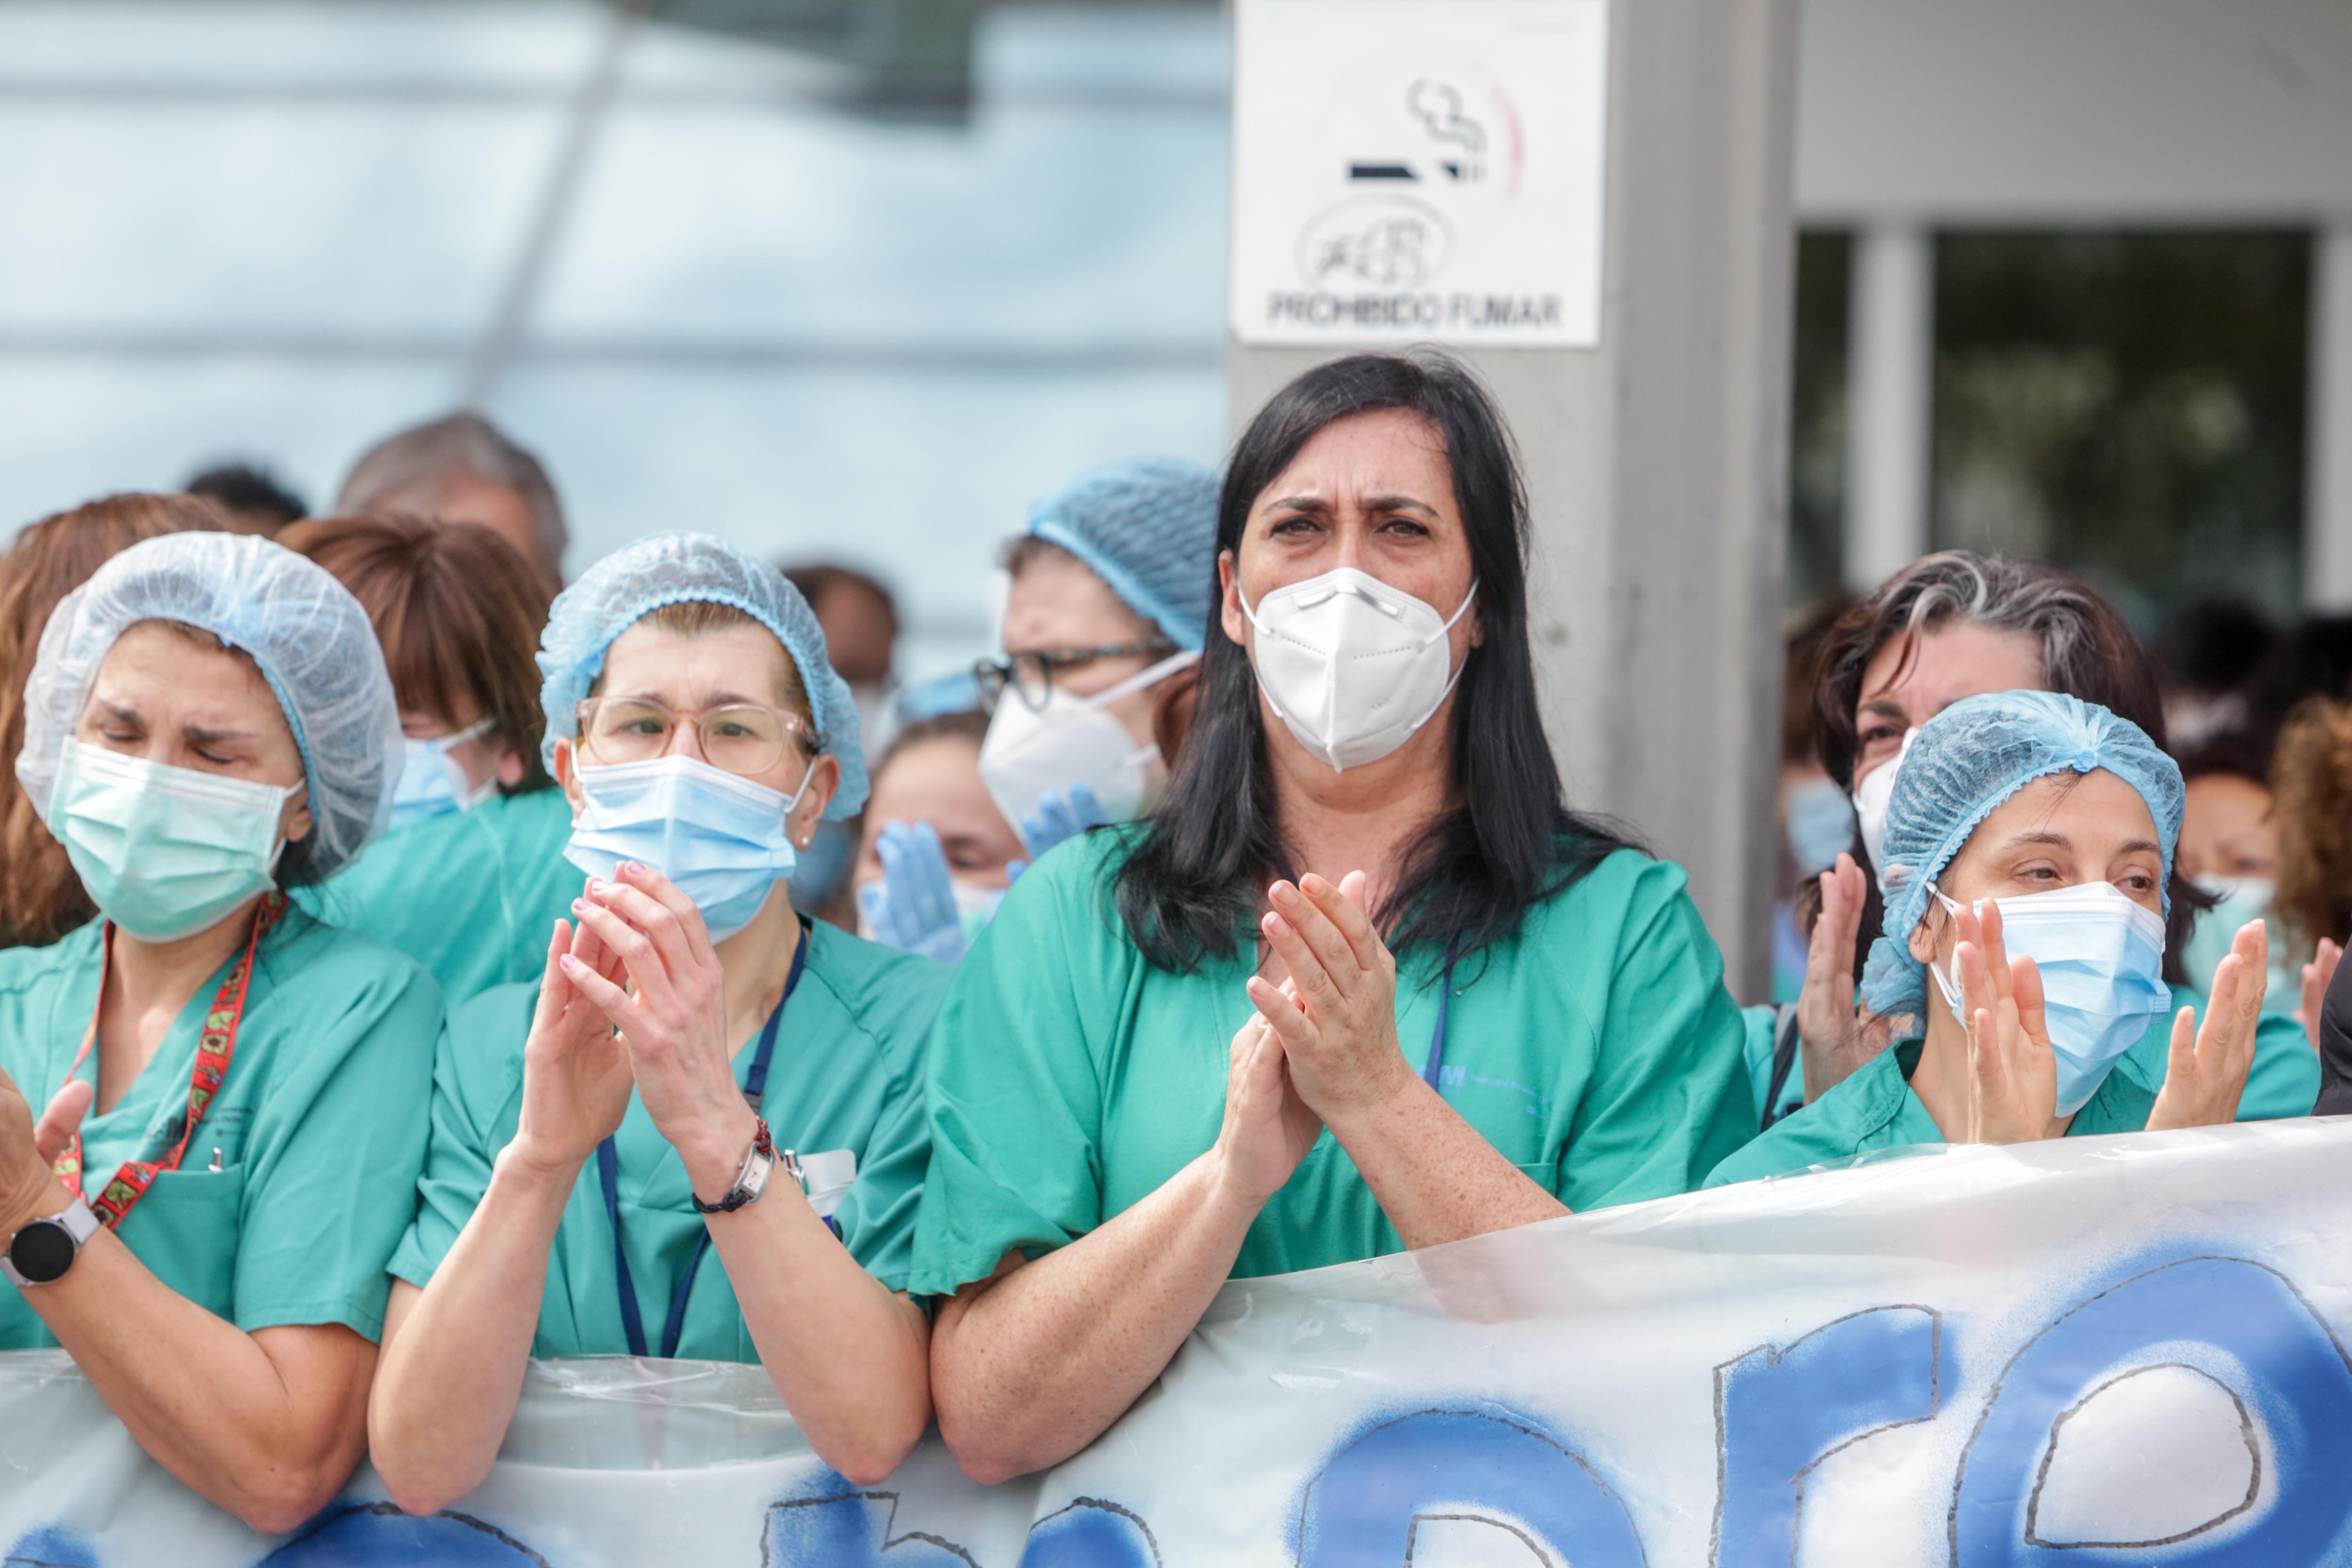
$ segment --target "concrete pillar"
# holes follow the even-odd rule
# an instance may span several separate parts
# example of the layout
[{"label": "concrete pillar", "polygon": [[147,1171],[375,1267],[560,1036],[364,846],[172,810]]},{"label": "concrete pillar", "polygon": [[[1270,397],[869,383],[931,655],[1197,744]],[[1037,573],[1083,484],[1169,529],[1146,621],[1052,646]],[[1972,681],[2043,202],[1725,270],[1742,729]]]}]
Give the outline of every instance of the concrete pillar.
[{"label": "concrete pillar", "polygon": [[[1727,981],[1743,1002],[1767,999],[1769,978],[1769,908],[1774,873],[1793,259],[1792,185],[1795,0],[1641,0],[1610,8],[1603,298],[1600,344],[1592,349],[1455,349],[1497,392],[1524,454],[1534,516],[1533,639],[1548,727],[1575,807],[1614,815],[1690,874],[1692,891],[1726,958]],[[1235,345],[1229,351],[1230,414],[1237,428],[1289,377],[1339,350]],[[1379,0],[1364,0],[1357,21],[1373,26]]]},{"label": "concrete pillar", "polygon": [[2339,219],[2315,237],[2313,273],[2313,323],[2310,342],[2310,411],[2306,427],[2308,474],[2305,529],[2305,601],[2311,611],[2332,613],[2352,612],[2352,219]]},{"label": "concrete pillar", "polygon": [[1865,594],[1927,549],[1934,320],[1932,238],[1923,227],[1903,221],[1873,224],[1857,234],[1851,274],[1844,578],[1852,591]]}]

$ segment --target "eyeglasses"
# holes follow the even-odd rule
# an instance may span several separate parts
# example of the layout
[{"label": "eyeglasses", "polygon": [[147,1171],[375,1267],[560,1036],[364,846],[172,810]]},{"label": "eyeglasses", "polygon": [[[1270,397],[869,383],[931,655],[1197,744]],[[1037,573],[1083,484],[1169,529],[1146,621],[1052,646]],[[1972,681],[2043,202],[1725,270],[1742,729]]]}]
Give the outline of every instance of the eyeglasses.
[{"label": "eyeglasses", "polygon": [[983,707],[992,709],[1008,685],[1018,693],[1024,704],[1033,710],[1043,710],[1050,698],[1054,673],[1078,668],[1103,659],[1128,656],[1165,656],[1177,652],[1175,644],[1163,639],[1149,639],[1083,648],[1022,652],[1000,660],[981,660],[974,664],[973,674],[982,695]]},{"label": "eyeglasses", "polygon": [[760,705],[738,704],[704,710],[677,710],[647,698],[610,696],[584,699],[575,707],[582,759],[601,766],[653,760],[668,753],[680,723],[692,721],[698,732],[703,759],[727,772],[754,777],[772,768],[783,756],[788,737],[798,737],[812,756],[824,749],[824,737],[797,715]]}]

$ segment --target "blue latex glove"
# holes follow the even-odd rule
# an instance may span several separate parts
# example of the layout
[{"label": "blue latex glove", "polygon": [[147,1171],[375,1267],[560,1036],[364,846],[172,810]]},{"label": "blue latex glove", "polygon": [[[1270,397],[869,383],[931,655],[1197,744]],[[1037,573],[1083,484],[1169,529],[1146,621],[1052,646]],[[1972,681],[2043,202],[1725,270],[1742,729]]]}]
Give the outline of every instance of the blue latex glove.
[{"label": "blue latex glove", "polygon": [[1033,863],[1054,847],[1094,827],[1104,825],[1109,821],[1090,787],[1081,782],[1062,792],[1048,792],[1041,797],[1034,813],[1024,817],[1018,826]]},{"label": "blue latex glove", "polygon": [[885,871],[882,881],[860,890],[860,903],[878,943],[950,965],[960,961],[970,946],[955,904],[949,866],[935,831],[928,821],[909,825],[895,821],[885,825],[876,845]]}]

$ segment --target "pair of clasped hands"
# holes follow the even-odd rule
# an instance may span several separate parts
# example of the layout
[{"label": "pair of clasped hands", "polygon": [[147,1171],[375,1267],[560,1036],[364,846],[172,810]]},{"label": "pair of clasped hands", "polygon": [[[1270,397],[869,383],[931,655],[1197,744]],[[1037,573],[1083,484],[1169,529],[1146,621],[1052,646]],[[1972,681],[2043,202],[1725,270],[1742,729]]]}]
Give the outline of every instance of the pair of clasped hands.
[{"label": "pair of clasped hands", "polygon": [[733,1075],[724,974],[698,908],[660,873],[634,862],[621,863],[612,882],[591,879],[573,906],[574,921],[555,921],[544,976],[524,1054],[524,1089],[518,1130],[506,1155],[550,1176],[569,1179],[624,1120],[633,1086],[663,1136],[678,1149],[697,1192],[715,1198],[728,1187],[753,1134],[753,1116]]},{"label": "pair of clasped hands", "polygon": [[[2015,1144],[2052,1137],[2055,1131],[2056,1070],[2044,1015],[2044,997],[2037,965],[2030,956],[2008,957],[2002,939],[1999,904],[1990,898],[1956,914],[1956,955],[1968,1044],[1969,1096],[1967,1143]],[[2167,1074],[2146,1124],[2151,1132],[2234,1122],[2252,1057],[2266,980],[2267,935],[2260,920],[2242,925],[2216,970],[2201,1029],[2193,1008],[2180,1008],[2171,1022]]]},{"label": "pair of clasped hands", "polygon": [[1286,974],[1277,986],[1260,973],[1246,982],[1255,1012],[1232,1038],[1226,1103],[1217,1150],[1230,1180],[1262,1202],[1285,1184],[1328,1124],[1344,1141],[1350,1123],[1420,1086],[1420,1080],[1402,1058],[1395,1028],[1395,961],[1361,907],[1365,873],[1352,871],[1336,884],[1317,874],[1272,883],[1259,929]]}]

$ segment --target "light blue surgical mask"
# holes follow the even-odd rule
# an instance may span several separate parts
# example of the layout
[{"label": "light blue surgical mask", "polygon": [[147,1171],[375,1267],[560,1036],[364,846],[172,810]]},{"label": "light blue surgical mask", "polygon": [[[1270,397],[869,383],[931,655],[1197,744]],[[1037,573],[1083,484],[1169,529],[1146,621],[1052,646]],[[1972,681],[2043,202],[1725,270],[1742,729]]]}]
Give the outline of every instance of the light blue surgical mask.
[{"label": "light blue surgical mask", "polygon": [[[2163,921],[2107,881],[2094,881],[2045,893],[1996,900],[2001,918],[2001,941],[2010,956],[2032,956],[2042,977],[2047,1027],[2055,1063],[2057,1114],[2072,1115],[2089,1101],[2116,1062],[2147,1031],[2151,1019],[2168,1010],[2172,995],[2160,976],[2166,936]],[[1955,1019],[1965,1023],[1958,979],[1933,963],[1928,967]],[[1962,905],[1931,886],[1936,897],[1956,915]]]},{"label": "light blue surgical mask", "polygon": [[646,761],[579,769],[583,801],[564,856],[599,880],[613,880],[621,861],[636,861],[662,873],[691,899],[703,915],[711,940],[723,940],[748,926],[768,897],[774,883],[791,873],[797,857],[785,828],[789,814],[808,787],[807,778],[791,797],[682,754]]},{"label": "light blue surgical mask", "polygon": [[273,884],[274,869],[283,848],[278,823],[293,789],[157,763],[68,739],[64,743],[47,820],[95,904],[119,928],[145,942],[169,942],[201,932]]},{"label": "light blue surgical mask", "polygon": [[404,738],[403,768],[394,789],[390,825],[397,827],[423,818],[474,809],[494,792],[498,784],[494,775],[478,787],[472,785],[462,768],[447,756],[448,748],[489,732],[495,721],[486,718],[464,729],[442,737]]},{"label": "light blue surgical mask", "polygon": [[1839,853],[1848,852],[1855,841],[1856,818],[1853,805],[1844,791],[1824,775],[1800,779],[1785,790],[1783,799],[1787,821],[1787,840],[1800,873],[1810,877],[1832,867]]}]

